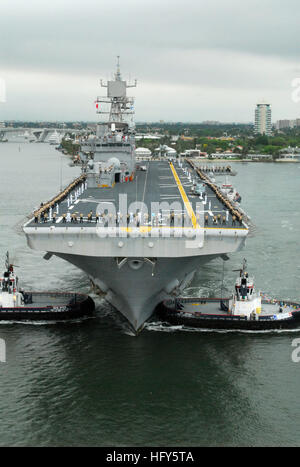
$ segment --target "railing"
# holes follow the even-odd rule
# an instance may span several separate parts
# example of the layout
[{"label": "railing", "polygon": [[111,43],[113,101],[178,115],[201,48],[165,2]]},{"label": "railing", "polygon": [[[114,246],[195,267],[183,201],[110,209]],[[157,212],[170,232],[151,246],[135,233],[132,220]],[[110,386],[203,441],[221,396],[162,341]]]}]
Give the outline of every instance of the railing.
[{"label": "railing", "polygon": [[71,191],[78,185],[86,180],[86,174],[82,174],[82,175],[69,184],[65,189],[56,196],[46,203],[40,206],[39,210],[34,211],[34,216],[37,217],[43,213],[47,212],[50,208],[52,208],[58,203],[64,200]]},{"label": "railing", "polygon": [[164,305],[167,307],[175,306],[179,303],[183,304],[184,303],[194,303],[205,304],[209,302],[212,303],[225,302],[230,300],[230,298],[210,298],[202,297],[204,298],[190,297],[177,297],[179,298],[175,298],[169,299],[164,301]]},{"label": "railing", "polygon": [[199,176],[214,192],[216,196],[229,211],[234,219],[234,216],[240,223],[241,225],[243,222],[243,214],[239,212],[236,208],[221,192],[217,186],[210,181],[209,177],[208,177],[199,169],[197,167],[191,160],[187,159],[186,160],[197,173]]}]

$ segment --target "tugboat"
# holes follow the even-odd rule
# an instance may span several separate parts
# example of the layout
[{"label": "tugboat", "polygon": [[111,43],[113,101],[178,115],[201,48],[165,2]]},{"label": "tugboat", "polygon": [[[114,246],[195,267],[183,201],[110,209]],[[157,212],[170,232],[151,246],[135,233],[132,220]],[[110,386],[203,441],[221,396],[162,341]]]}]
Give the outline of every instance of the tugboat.
[{"label": "tugboat", "polygon": [[94,301],[87,295],[68,292],[58,293],[60,292],[26,292],[19,288],[19,281],[14,271],[14,265],[9,262],[9,254],[7,251],[6,258],[6,269],[2,278],[0,275],[0,320],[11,320],[15,321],[26,320],[64,320],[81,318],[93,315],[95,308]]},{"label": "tugboat", "polygon": [[232,297],[226,299],[214,298],[186,298],[182,297],[166,301],[161,304],[157,310],[158,317],[164,321],[170,324],[180,325],[197,328],[232,330],[263,330],[292,329],[300,327],[300,304],[288,301],[284,301],[268,299],[264,299],[261,293],[255,291],[254,278],[250,278],[246,270],[246,260],[244,259],[243,264],[235,284],[235,288]]},{"label": "tugboat", "polygon": [[226,176],[226,178],[225,183],[223,183],[220,189],[223,194],[231,201],[235,203],[241,203],[241,199],[242,200],[241,196],[236,190],[233,186],[228,180]]}]

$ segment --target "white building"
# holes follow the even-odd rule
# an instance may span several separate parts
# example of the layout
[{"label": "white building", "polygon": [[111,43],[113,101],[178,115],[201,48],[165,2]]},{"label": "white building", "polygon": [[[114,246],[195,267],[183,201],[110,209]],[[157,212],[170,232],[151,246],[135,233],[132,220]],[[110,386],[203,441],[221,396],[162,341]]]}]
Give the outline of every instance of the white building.
[{"label": "white building", "polygon": [[268,154],[248,154],[247,158],[252,160],[255,161],[267,160],[271,160],[273,159],[272,155]]},{"label": "white building", "polygon": [[151,157],[152,153],[151,152],[148,148],[138,147],[140,148],[136,148],[135,153],[137,158],[146,159],[152,158]]},{"label": "white building", "polygon": [[201,152],[200,150],[196,149],[188,149],[190,150],[186,150],[181,154],[184,158],[186,156],[202,158],[207,158],[207,153]]},{"label": "white building", "polygon": [[135,140],[147,139],[150,140],[160,140],[163,136],[164,135],[159,135],[143,134],[138,134],[135,136]]},{"label": "white building", "polygon": [[284,148],[279,151],[280,153],[291,154],[299,154],[300,152],[300,148],[296,146],[297,147],[293,147],[289,146],[285,148]]},{"label": "white building", "polygon": [[170,147],[166,145],[161,145],[161,146],[155,149],[155,150],[160,156],[164,156],[169,157],[169,156],[174,157],[176,157],[177,153],[175,149]]},{"label": "white building", "polygon": [[271,110],[271,105],[266,103],[258,103],[255,110],[255,133],[270,136],[272,133]]},{"label": "white building", "polygon": [[230,159],[239,158],[240,156],[240,154],[236,153],[231,153],[225,152],[223,153],[212,153],[211,156],[212,158],[217,159]]},{"label": "white building", "polygon": [[275,161],[278,162],[300,162],[300,154],[295,153],[285,154],[284,153],[280,155],[280,157]]}]

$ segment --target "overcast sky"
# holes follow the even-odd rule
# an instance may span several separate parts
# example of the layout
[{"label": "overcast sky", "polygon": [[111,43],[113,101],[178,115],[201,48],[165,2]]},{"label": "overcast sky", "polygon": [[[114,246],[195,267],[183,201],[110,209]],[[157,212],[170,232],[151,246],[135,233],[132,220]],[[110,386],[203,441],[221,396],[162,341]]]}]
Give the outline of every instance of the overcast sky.
[{"label": "overcast sky", "polygon": [[0,80],[6,84],[6,102],[0,104],[0,120],[96,120],[94,99],[104,91],[99,86],[99,78],[110,78],[116,67],[116,56],[120,55],[122,78],[138,79],[138,87],[128,94],[136,96],[136,121],[190,121],[217,120],[227,122],[248,122],[253,120],[255,103],[263,99],[272,104],[273,120],[300,117],[300,104],[292,100],[292,81],[300,76],[299,35],[300,0],[51,0],[0,0]]}]

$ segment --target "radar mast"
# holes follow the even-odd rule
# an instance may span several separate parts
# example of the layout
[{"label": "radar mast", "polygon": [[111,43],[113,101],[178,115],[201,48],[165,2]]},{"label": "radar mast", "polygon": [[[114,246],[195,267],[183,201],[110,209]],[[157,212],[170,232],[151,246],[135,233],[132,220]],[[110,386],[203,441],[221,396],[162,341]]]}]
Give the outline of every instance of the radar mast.
[{"label": "radar mast", "polygon": [[[110,80],[105,83],[101,78],[100,83],[101,87],[107,88],[107,96],[98,96],[96,102],[98,105],[97,114],[109,114],[109,122],[125,122],[127,115],[134,115],[134,97],[128,97],[126,90],[129,88],[137,86],[137,80],[134,81],[134,83],[129,83],[125,80],[122,80],[120,68],[120,56],[117,56],[117,66],[114,80]],[[110,104],[111,106],[109,111],[101,108],[101,104]]]}]

